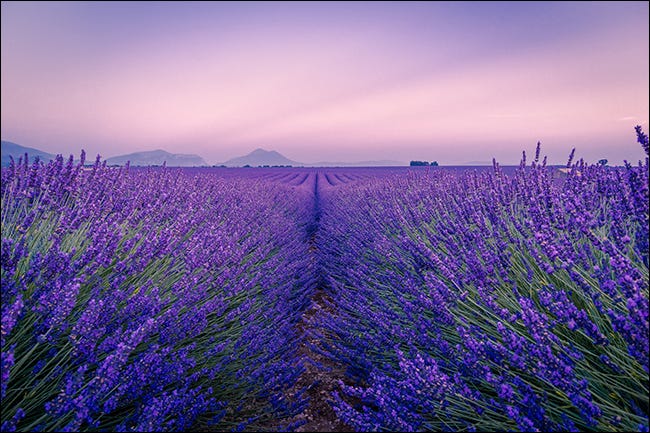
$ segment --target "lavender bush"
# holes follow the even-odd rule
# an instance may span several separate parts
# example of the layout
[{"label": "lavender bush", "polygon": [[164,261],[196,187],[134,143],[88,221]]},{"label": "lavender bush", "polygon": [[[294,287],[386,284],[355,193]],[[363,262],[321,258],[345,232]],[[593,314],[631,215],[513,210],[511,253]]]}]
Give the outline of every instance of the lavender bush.
[{"label": "lavender bush", "polygon": [[337,313],[322,321],[325,342],[320,348],[332,358],[348,365],[349,379],[333,397],[337,414],[358,431],[455,431],[468,430],[509,431],[648,430],[648,159],[634,167],[614,168],[570,162],[567,176],[539,161],[539,144],[534,161],[528,166],[525,155],[517,172],[507,177],[495,162],[493,172],[455,174],[437,170],[412,172],[408,177],[395,175],[358,185],[345,185],[324,190],[319,252]]},{"label": "lavender bush", "polygon": [[[1,419],[3,431],[157,430],[278,430],[298,427],[290,420],[308,404],[295,386],[306,362],[298,355],[305,344],[347,368],[346,379],[330,398],[339,417],[358,431],[648,430],[648,159],[636,166],[614,167],[573,162],[573,151],[564,173],[540,160],[539,144],[533,161],[512,169],[495,164],[491,170],[456,171],[442,167],[419,169],[168,169],[108,168],[98,159],[91,168],[60,157],[47,165],[24,158],[2,171],[2,252]],[[321,315],[312,317],[306,336],[301,314],[309,307],[317,288],[327,291]],[[647,153],[648,139],[639,126],[636,137]]]},{"label": "lavender bush", "polygon": [[292,416],[304,402],[300,397],[289,403],[283,394],[303,369],[295,354],[299,337],[294,327],[312,291],[305,234],[312,192],[247,178],[225,179],[215,174],[168,169],[113,169],[96,162],[92,168],[83,168],[83,157],[79,165],[59,157],[48,165],[22,160],[2,172],[2,430],[138,430],[184,430],[200,425],[223,429],[263,426],[268,420]]}]

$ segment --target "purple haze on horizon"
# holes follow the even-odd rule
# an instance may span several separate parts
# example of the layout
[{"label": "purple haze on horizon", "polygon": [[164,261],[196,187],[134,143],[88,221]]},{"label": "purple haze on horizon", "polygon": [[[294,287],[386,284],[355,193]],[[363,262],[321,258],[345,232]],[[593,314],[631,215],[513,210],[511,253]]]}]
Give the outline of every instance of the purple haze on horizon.
[{"label": "purple haze on horizon", "polygon": [[100,154],[104,157],[159,148],[176,153],[197,153],[213,164],[258,148],[273,149],[296,161],[437,160],[445,165],[496,159],[503,164],[517,163],[523,149],[531,154],[538,139],[552,163],[565,162],[572,147],[589,162],[607,157],[613,165],[645,156],[635,139],[633,125],[642,124],[647,132],[649,98],[649,26],[647,2],[584,3],[578,2],[490,3],[145,3],[2,3],[1,121],[2,139],[51,152]]}]

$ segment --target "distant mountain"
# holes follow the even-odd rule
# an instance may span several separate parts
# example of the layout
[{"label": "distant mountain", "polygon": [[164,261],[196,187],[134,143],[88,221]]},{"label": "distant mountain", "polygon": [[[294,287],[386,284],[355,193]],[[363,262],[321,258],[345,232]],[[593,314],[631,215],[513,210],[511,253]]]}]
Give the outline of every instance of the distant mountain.
[{"label": "distant mountain", "polygon": [[33,148],[27,147],[8,141],[0,141],[1,166],[5,166],[9,165],[11,156],[17,162],[20,157],[23,157],[26,152],[30,161],[37,157],[44,162],[48,162],[50,159],[54,159],[55,155]]},{"label": "distant mountain", "polygon": [[269,151],[259,148],[247,155],[230,159],[221,164],[230,167],[241,167],[247,165],[254,167],[262,165],[267,165],[274,166],[281,165],[304,166],[305,164],[291,160],[276,151]]},{"label": "distant mountain", "polygon": [[161,165],[165,162],[168,167],[206,166],[208,165],[200,156],[193,154],[174,154],[161,150],[139,152],[107,158],[106,161],[107,165],[125,165],[128,160],[131,166],[146,166]]},{"label": "distant mountain", "polygon": [[306,163],[291,160],[276,151],[269,151],[259,148],[247,155],[239,157],[233,158],[221,164],[230,167],[241,167],[247,165],[254,167],[262,166],[266,165],[273,166],[285,165],[311,167],[342,167],[346,166],[350,167],[354,166],[358,167],[373,166],[404,166],[409,164],[404,162],[388,160],[372,161],[346,162],[328,162]]}]

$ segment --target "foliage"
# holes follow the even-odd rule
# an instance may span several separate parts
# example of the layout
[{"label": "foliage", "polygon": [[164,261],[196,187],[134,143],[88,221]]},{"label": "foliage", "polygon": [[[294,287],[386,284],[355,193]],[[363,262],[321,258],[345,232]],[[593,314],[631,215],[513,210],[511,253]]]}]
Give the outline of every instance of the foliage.
[{"label": "foliage", "polygon": [[648,163],[616,169],[574,162],[566,179],[555,177],[555,170],[539,163],[539,146],[533,164],[527,165],[524,157],[514,176],[506,176],[496,162],[492,172],[468,172],[458,175],[448,171],[413,172],[408,177],[393,175],[357,186],[342,186],[323,195],[319,253],[338,312],[322,320],[330,357],[347,365],[349,379],[334,396],[336,413],[358,431],[505,431],[648,430]]},{"label": "foliage", "polygon": [[47,165],[20,161],[2,172],[2,430],[186,430],[199,423],[221,429],[265,424],[269,419],[288,417],[300,410],[301,398],[290,404],[283,395],[303,369],[296,353],[299,337],[295,326],[314,286],[304,269],[309,266],[304,230],[311,216],[306,210],[313,199],[308,191],[295,191],[286,185],[245,178],[225,179],[205,171],[158,169],[112,169],[98,162],[89,170],[59,157]]},{"label": "foliage", "polygon": [[[340,418],[359,431],[648,430],[648,229],[648,160],[620,168],[574,162],[572,150],[565,175],[541,162],[539,142],[533,162],[509,171],[496,164],[487,170],[335,169],[265,168],[229,169],[109,168],[98,160],[90,168],[59,157],[46,165],[21,159],[2,170],[1,323],[1,431],[126,431],[291,429],[300,425],[289,420],[305,408],[301,389],[290,399],[304,366],[299,349],[308,341],[347,370],[347,379],[331,397]],[[317,286],[327,290],[334,303],[313,319],[314,336],[301,334],[302,319]],[[637,139],[647,153],[648,137],[637,127]]]}]

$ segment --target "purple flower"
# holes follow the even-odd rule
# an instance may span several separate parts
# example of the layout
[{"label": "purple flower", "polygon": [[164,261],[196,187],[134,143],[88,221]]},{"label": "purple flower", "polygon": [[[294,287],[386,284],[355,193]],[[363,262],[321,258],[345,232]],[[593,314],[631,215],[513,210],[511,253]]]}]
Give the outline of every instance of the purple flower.
[{"label": "purple flower", "polygon": [[635,128],[637,136],[637,140],[642,146],[647,156],[650,154],[649,141],[648,137],[645,133],[644,134],[640,125],[635,126]]}]

